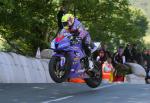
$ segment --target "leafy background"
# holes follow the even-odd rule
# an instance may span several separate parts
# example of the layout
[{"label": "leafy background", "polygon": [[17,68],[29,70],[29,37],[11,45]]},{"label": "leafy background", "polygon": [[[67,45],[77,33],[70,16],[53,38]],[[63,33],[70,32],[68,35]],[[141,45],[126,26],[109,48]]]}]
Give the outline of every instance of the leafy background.
[{"label": "leafy background", "polygon": [[[108,48],[113,51],[116,48],[121,45],[125,45],[130,42],[131,43],[138,44],[141,50],[146,47],[142,38],[148,33],[148,18],[147,20],[148,15],[146,15],[141,10],[137,8],[133,8],[128,0],[37,0],[0,0],[0,34],[3,39],[3,48],[1,43],[1,51],[10,51],[30,56],[35,56],[36,51],[39,46],[41,50],[44,49],[49,48],[49,43],[53,38],[56,33],[57,29],[57,14],[59,10],[60,6],[64,6],[68,12],[73,14],[81,20],[84,25],[88,28],[92,38],[95,41],[106,43],[109,47]],[[137,1],[133,1],[133,3]],[[145,0],[141,0],[141,2],[143,1]]]},{"label": "leafy background", "polygon": [[[143,10],[144,13],[148,19],[149,23],[150,21],[150,1],[148,0],[130,0],[131,4],[134,6],[139,8]],[[150,22],[149,24],[149,28],[147,32],[147,36],[144,37],[144,39],[146,43],[150,43]]]}]

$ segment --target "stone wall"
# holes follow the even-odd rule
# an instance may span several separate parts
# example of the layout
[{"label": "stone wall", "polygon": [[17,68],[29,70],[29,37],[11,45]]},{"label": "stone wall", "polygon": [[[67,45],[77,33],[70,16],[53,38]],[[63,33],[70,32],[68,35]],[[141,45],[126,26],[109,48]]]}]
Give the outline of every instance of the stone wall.
[{"label": "stone wall", "polygon": [[[0,83],[54,83],[51,78],[49,74],[48,67],[49,59],[38,59],[27,57],[13,53],[10,53],[0,52]],[[138,83],[144,84],[145,82],[145,76],[146,74],[143,67],[137,64],[133,63],[129,63],[127,64],[131,66],[133,73],[134,74],[128,75],[126,77],[126,81],[127,83],[140,84]]]},{"label": "stone wall", "polygon": [[49,59],[39,59],[31,58],[20,55],[14,53],[10,53],[0,52],[0,83],[53,83],[52,79],[50,77],[48,69],[48,65]]}]

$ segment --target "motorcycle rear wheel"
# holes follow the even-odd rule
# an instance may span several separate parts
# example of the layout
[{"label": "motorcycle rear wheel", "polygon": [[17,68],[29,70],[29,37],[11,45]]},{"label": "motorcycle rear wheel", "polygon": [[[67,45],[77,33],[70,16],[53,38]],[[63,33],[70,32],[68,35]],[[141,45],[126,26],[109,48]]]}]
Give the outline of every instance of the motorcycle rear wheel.
[{"label": "motorcycle rear wheel", "polygon": [[145,78],[145,80],[146,84],[150,84],[150,78]]},{"label": "motorcycle rear wheel", "polygon": [[96,88],[97,87],[101,84],[102,80],[102,71],[100,67],[100,64],[98,62],[94,62],[94,69],[93,70],[95,71],[88,71],[87,75],[88,73],[90,77],[91,78],[86,78],[85,81],[88,86],[92,88]]}]

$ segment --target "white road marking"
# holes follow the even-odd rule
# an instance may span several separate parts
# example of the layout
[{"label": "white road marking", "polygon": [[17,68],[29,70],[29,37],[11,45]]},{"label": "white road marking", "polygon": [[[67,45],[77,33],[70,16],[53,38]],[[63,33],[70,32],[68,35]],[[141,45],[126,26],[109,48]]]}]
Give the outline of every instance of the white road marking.
[{"label": "white road marking", "polygon": [[[42,102],[40,103],[48,103],[55,102],[67,99],[74,97],[75,96],[67,96],[63,97],[51,100]],[[94,89],[92,90],[97,90],[106,88],[111,87],[115,85],[119,85],[117,84],[110,84],[112,85],[108,85],[102,86]]]},{"label": "white road marking", "polygon": [[44,89],[46,88],[38,87],[32,87],[35,89]]},{"label": "white road marking", "polygon": [[48,103],[55,102],[63,100],[74,97],[72,96],[65,96],[67,97],[62,97],[60,98],[47,101],[41,102],[44,103]]},{"label": "white road marking", "polygon": [[48,97],[54,99],[56,97]]}]

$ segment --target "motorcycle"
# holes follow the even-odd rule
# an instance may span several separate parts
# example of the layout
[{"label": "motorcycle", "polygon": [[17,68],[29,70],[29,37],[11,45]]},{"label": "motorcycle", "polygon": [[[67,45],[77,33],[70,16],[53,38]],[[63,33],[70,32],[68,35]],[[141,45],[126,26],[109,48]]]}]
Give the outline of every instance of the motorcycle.
[{"label": "motorcycle", "polygon": [[[102,79],[102,70],[100,67],[100,63],[93,59],[92,55],[91,53],[90,60],[86,55],[85,50],[84,52],[83,46],[82,39],[69,33],[66,34],[60,35],[59,35],[53,40],[51,44],[51,48],[54,52],[51,59],[50,58],[49,67],[49,73],[52,79],[53,80],[57,83],[59,83],[66,82],[68,79],[73,78],[81,78],[85,80],[85,82],[89,87],[94,88],[98,87],[101,83]],[[90,70],[89,68],[90,66]]]}]

